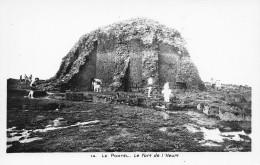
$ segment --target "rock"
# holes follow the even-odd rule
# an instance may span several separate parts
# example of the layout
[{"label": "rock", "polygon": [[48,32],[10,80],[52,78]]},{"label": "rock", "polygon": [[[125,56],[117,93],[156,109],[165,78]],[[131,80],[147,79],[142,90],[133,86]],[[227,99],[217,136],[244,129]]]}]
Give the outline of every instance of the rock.
[{"label": "rock", "polygon": [[165,112],[161,111],[160,110],[159,115],[163,117],[164,120],[168,120],[169,118],[169,114]]},{"label": "rock", "polygon": [[66,100],[71,101],[83,101],[84,97],[84,94],[82,93],[72,92],[68,92],[67,94],[66,92],[65,98]]},{"label": "rock", "polygon": [[68,54],[63,58],[59,69],[54,77],[42,84],[42,88],[49,89],[47,90],[58,88],[63,89],[71,89],[92,90],[91,81],[94,78],[101,79],[104,84],[105,91],[114,91],[118,90],[129,91],[133,88],[146,86],[146,80],[152,76],[154,80],[154,84],[162,86],[168,81],[172,84],[179,82],[183,84],[188,88],[202,89],[204,85],[200,78],[197,68],[191,60],[185,45],[186,44],[180,33],[175,30],[162,25],[155,21],[148,19],[137,18],[109,25],[82,36],[76,44],[72,48]]},{"label": "rock", "polygon": [[162,106],[155,106],[154,109],[158,111],[164,111],[165,110],[165,106],[164,105]]},{"label": "rock", "polygon": [[55,127],[63,126],[67,124],[67,122],[64,118],[58,117],[60,118],[55,119],[51,124]]},{"label": "rock", "polygon": [[219,116],[219,107],[212,105],[206,105],[208,104],[204,105],[203,112],[205,114],[209,116]]},{"label": "rock", "polygon": [[122,103],[127,103],[128,101],[128,97],[124,96],[120,96],[117,100],[117,102]]},{"label": "rock", "polygon": [[160,130],[158,131],[165,132],[167,131],[167,127],[162,127],[158,129]]},{"label": "rock", "polygon": [[207,115],[209,114],[209,109],[211,108],[207,105],[205,105],[203,109],[203,113]]},{"label": "rock", "polygon": [[243,94],[243,99],[247,102],[251,102],[251,92],[250,92]]},{"label": "rock", "polygon": [[245,140],[243,141],[250,142],[251,140],[251,138],[245,135],[239,134],[239,137],[243,139]]},{"label": "rock", "polygon": [[44,97],[47,96],[47,92],[46,91],[36,90],[35,90],[33,94],[34,97],[36,98],[40,97]]},{"label": "rock", "polygon": [[35,119],[37,122],[42,121],[46,119],[46,117],[41,115],[37,115]]},{"label": "rock", "polygon": [[176,106],[178,105],[174,103],[167,103],[166,105],[166,109],[169,111],[175,111],[180,110],[180,107]]},{"label": "rock", "polygon": [[92,94],[88,94],[83,96],[85,97],[83,98],[85,102],[93,102],[93,95]]},{"label": "rock", "polygon": [[138,100],[136,98],[133,98],[129,99],[129,105],[132,106],[136,106],[138,104]]},{"label": "rock", "polygon": [[219,116],[220,120],[227,121],[245,121],[245,116],[242,112],[231,110],[232,109],[227,109],[227,107],[222,106],[219,111]]},{"label": "rock", "polygon": [[186,104],[182,103],[180,104],[175,104],[178,106],[175,108],[179,108],[179,110],[184,110],[193,109],[197,107],[192,104]]},{"label": "rock", "polygon": [[202,111],[204,108],[204,104],[203,103],[199,103],[198,105],[197,103],[197,109],[198,111]]},{"label": "rock", "polygon": [[138,103],[137,104],[138,106],[147,108],[148,107],[147,103],[146,98],[138,98]]},{"label": "rock", "polygon": [[231,102],[239,103],[243,101],[244,99],[243,100],[243,95],[241,94],[235,93],[231,93],[227,95],[226,94],[225,99],[226,101]]},{"label": "rock", "polygon": [[210,107],[209,116],[218,116],[219,114],[219,107],[215,106],[212,106]]}]

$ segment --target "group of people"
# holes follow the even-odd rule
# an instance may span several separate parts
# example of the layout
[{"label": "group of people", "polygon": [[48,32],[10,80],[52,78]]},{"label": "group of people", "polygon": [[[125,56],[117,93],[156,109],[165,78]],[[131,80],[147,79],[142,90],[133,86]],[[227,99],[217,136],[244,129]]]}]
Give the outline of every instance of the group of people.
[{"label": "group of people", "polygon": [[[169,82],[166,82],[163,88],[162,92],[164,96],[164,100],[165,102],[169,102],[170,100],[171,92],[172,92],[169,86]],[[101,92],[101,87],[102,81],[99,79],[92,79],[91,82],[94,92]],[[147,86],[148,90],[148,97],[151,97],[151,94],[153,86],[153,80],[151,76],[148,80],[148,88]]]},{"label": "group of people", "polygon": [[[172,92],[169,86],[169,82],[166,82],[164,85],[162,92],[162,93],[164,96],[164,100],[165,102],[169,102],[170,101],[170,97],[172,93]],[[148,80],[148,88],[147,86],[148,90],[148,97],[151,97],[151,95],[153,80],[151,76]]]},{"label": "group of people", "polygon": [[214,78],[211,78],[211,84],[212,88],[219,90],[221,89],[221,84],[220,80],[214,80]]},{"label": "group of people", "polygon": [[[26,74],[24,76],[24,81],[27,82],[27,81],[30,82],[30,86],[31,90],[29,93],[28,97],[33,98],[34,98],[33,96],[34,92],[36,89],[37,82],[39,81],[39,78],[35,78],[35,80],[32,80],[32,76],[31,74],[28,78]],[[172,90],[171,92],[171,90],[169,86],[169,82],[166,82],[164,85],[162,92],[162,93],[164,96],[164,100],[165,102],[169,102]],[[101,92],[101,87],[102,81],[99,79],[92,79],[91,82],[94,92]],[[221,89],[221,85],[220,80],[215,80],[215,82],[213,78],[211,78],[211,83],[212,87],[217,89],[217,90]],[[151,97],[151,94],[153,86],[153,81],[152,77],[150,77],[147,84],[149,85],[147,86],[148,92],[148,97]],[[23,81],[22,76],[23,75],[20,75],[20,79],[21,83]]]},{"label": "group of people", "polygon": [[91,82],[95,93],[96,92],[101,92],[101,87],[102,81],[99,79],[92,79],[92,81]]},{"label": "group of people", "polygon": [[23,82],[24,81],[25,83],[29,82],[30,84],[30,91],[28,97],[31,98],[35,98],[33,97],[34,93],[34,92],[37,88],[36,87],[39,80],[39,78],[35,78],[33,81],[33,77],[31,73],[29,77],[25,74],[24,77],[24,79],[22,75],[20,75],[20,82]]},{"label": "group of people", "polygon": [[23,82],[24,80],[25,83],[33,81],[32,80],[32,74],[28,77],[25,73],[24,77],[24,79],[22,75],[20,75],[20,82]]}]

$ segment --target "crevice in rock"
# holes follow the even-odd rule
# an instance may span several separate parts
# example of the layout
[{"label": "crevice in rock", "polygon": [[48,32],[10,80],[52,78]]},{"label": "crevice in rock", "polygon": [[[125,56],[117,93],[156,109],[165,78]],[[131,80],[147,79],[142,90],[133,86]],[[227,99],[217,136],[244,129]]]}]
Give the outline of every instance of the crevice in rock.
[{"label": "crevice in rock", "polygon": [[93,49],[88,55],[84,57],[85,59],[85,63],[79,67],[79,71],[78,73],[74,74],[67,84],[67,88],[75,88],[80,89],[91,90],[91,79],[97,78],[96,77],[96,69],[97,53],[98,41],[95,41],[93,44]]},{"label": "crevice in rock", "polygon": [[130,92],[131,90],[130,74],[130,61],[129,63],[124,76],[121,80],[122,82],[122,84],[119,90],[125,91],[126,92]]}]

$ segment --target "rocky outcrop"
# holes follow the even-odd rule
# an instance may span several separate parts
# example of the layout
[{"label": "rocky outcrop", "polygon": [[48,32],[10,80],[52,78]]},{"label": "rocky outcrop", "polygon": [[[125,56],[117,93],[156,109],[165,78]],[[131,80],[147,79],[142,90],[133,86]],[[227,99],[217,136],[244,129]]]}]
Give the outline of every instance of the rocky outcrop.
[{"label": "rocky outcrop", "polygon": [[250,121],[251,119],[251,115],[244,112],[245,111],[232,109],[227,106],[221,106],[219,112],[219,116],[220,120],[227,121]]},{"label": "rocky outcrop", "polygon": [[187,88],[193,88],[203,90],[205,87],[203,83],[197,83],[201,81],[197,68],[194,64],[189,57],[183,57],[180,62],[179,69],[176,77],[176,81],[178,82],[185,83],[187,84]]},{"label": "rocky outcrop", "polygon": [[74,88],[91,90],[91,79],[95,78],[102,79],[103,85],[113,91],[118,90],[129,91],[134,86],[145,86],[148,78],[152,76],[155,84],[161,86],[166,82],[170,82],[170,85],[174,85],[178,81],[187,83],[188,88],[203,89],[203,83],[200,78],[197,69],[191,60],[188,52],[185,46],[185,42],[180,33],[175,30],[162,25],[155,21],[148,19],[137,18],[113,24],[96,30],[82,36],[69,52],[63,59],[59,69],[55,76],[49,82],[43,86],[48,89],[52,89],[56,87],[70,89]]}]

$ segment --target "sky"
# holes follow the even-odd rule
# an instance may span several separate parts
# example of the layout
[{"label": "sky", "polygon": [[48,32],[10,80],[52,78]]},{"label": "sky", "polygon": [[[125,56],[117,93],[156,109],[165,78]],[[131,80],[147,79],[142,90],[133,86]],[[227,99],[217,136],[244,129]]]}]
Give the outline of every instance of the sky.
[{"label": "sky", "polygon": [[143,17],[152,19],[166,25],[179,31],[187,43],[187,47],[191,57],[198,69],[201,77],[203,81],[210,81],[211,76],[222,81],[222,83],[229,83],[243,85],[254,85],[256,77],[259,70],[260,46],[260,0],[254,0],[184,0],[87,0],[0,0],[0,68],[5,78],[19,78],[20,75],[30,74],[41,79],[47,79],[55,75],[58,69],[62,59],[83,34],[86,34],[93,30],[116,22],[138,17]]}]

